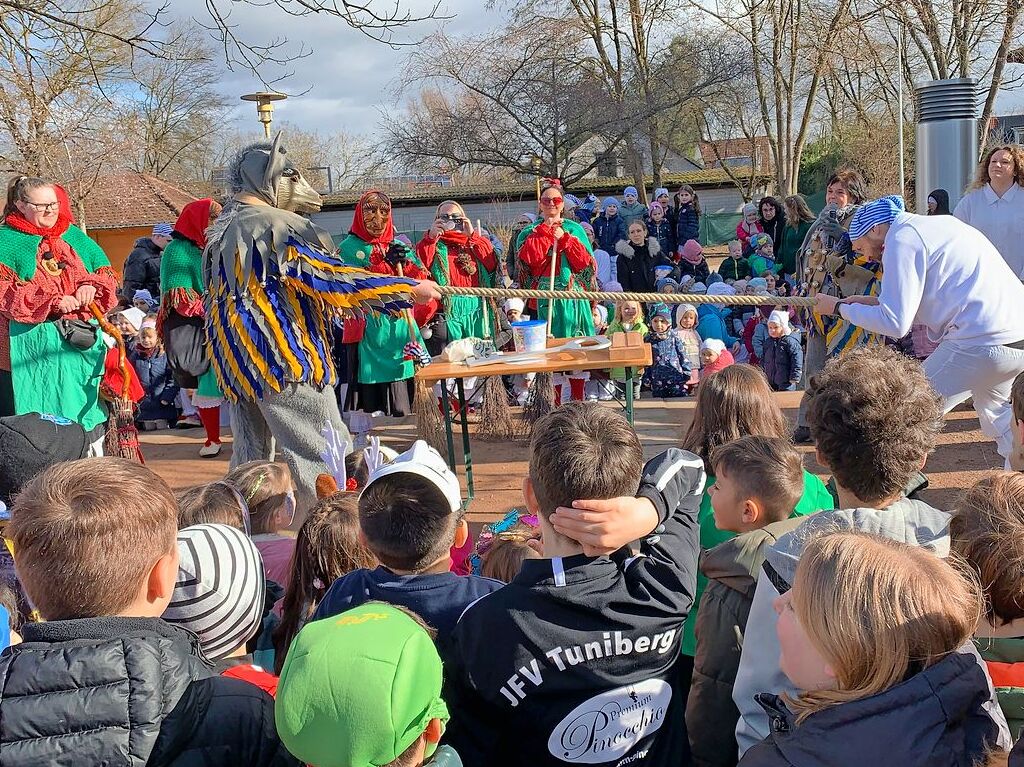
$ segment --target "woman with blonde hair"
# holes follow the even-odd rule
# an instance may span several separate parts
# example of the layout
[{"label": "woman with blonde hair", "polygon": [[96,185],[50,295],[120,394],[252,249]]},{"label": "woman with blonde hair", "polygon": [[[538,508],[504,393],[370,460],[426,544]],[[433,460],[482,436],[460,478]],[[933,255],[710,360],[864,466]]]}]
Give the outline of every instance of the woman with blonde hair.
[{"label": "woman with blonde hair", "polygon": [[783,232],[781,244],[777,256],[783,268],[782,273],[791,284],[796,284],[797,261],[798,253],[815,218],[802,195],[795,194],[786,197],[783,202],[785,214],[785,226]]},{"label": "woman with blonde hair", "polygon": [[1024,153],[1017,145],[1005,144],[991,148],[979,164],[974,181],[953,211],[953,215],[984,234],[1019,278],[1024,279],[1024,184]]},{"label": "woman with blonde hair", "polygon": [[792,589],[775,599],[781,670],[800,692],[794,696],[757,695],[773,726],[769,737],[743,754],[740,767],[823,764],[834,766],[880,764],[908,767],[935,765],[972,767],[997,745],[1001,729],[990,713],[990,683],[970,649],[966,649],[982,615],[983,605],[979,585],[968,569],[942,560],[926,549],[855,531],[826,534],[808,543],[798,565]]}]

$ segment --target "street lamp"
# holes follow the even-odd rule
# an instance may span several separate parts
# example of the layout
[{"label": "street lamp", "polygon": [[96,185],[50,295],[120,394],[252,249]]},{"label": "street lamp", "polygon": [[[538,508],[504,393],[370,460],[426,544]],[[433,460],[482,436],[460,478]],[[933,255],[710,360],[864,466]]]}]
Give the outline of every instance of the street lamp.
[{"label": "street lamp", "polygon": [[288,95],[278,92],[258,92],[249,94],[242,95],[240,100],[256,102],[257,108],[258,120],[263,124],[265,136],[268,140],[271,136],[271,126],[274,108],[273,102],[286,99]]}]

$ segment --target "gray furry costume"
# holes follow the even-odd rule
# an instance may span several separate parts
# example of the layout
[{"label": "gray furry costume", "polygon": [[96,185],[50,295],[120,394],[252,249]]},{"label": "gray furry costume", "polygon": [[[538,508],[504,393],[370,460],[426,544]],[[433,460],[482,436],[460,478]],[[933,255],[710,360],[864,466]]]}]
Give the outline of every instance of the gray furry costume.
[{"label": "gray furry costume", "polygon": [[331,355],[331,331],[334,320],[363,310],[395,314],[412,305],[411,292],[417,281],[372,273],[343,265],[328,233],[297,213],[319,211],[322,199],[287,158],[279,133],[272,143],[257,143],[242,149],[231,166],[232,200],[210,230],[203,260],[208,341],[212,368],[226,397],[231,402],[234,440],[232,467],[248,461],[269,459],[274,438],[291,468],[300,515],[314,503],[316,477],[327,470],[322,457],[326,449],[325,430],[329,424],[343,439],[349,436],[339,412],[332,387],[337,377]]}]

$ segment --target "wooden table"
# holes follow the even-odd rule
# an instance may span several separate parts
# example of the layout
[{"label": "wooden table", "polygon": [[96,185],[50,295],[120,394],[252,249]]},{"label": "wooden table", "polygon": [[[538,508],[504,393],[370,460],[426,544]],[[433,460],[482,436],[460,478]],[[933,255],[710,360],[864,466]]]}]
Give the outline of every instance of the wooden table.
[{"label": "wooden table", "polygon": [[[442,404],[444,412],[449,466],[456,472],[454,438],[447,380],[454,379],[459,403],[467,492],[466,506],[474,498],[474,491],[471,448],[466,412],[464,378],[516,375],[547,372],[565,373],[616,368],[625,368],[626,384],[623,404],[627,419],[632,426],[634,418],[634,398],[633,394],[636,369],[652,364],[652,350],[649,344],[644,343],[638,346],[626,347],[630,353],[624,358],[610,359],[611,348],[597,350],[591,349],[553,353],[546,358],[520,363],[499,363],[471,367],[463,363],[442,362],[436,358],[434,362],[418,370],[414,377],[429,384],[440,382]],[[560,346],[572,339],[548,339],[548,347]]]}]

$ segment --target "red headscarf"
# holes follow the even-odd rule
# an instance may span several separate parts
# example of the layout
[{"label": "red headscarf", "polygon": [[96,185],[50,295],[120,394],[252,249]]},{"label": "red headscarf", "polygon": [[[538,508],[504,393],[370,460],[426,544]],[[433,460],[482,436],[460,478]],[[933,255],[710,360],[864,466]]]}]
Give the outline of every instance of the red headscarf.
[{"label": "red headscarf", "polygon": [[5,223],[15,230],[25,233],[42,237],[48,252],[56,253],[60,247],[56,244],[74,221],[67,192],[60,185],[52,184],[59,204],[58,217],[54,225],[48,229],[39,227],[30,222],[16,209],[5,216]]},{"label": "red headscarf", "polygon": [[183,236],[196,245],[201,250],[205,249],[206,243],[206,230],[209,225],[210,210],[215,201],[209,198],[204,198],[186,204],[182,210],[174,226],[174,231]]},{"label": "red headscarf", "polygon": [[372,195],[378,195],[391,204],[390,198],[385,194],[377,190],[369,190],[360,197],[356,205],[354,218],[350,233],[371,244],[385,251],[394,239],[394,228],[392,216],[390,212],[383,232],[380,236],[375,238],[366,230],[363,218],[362,210],[364,202]]}]

